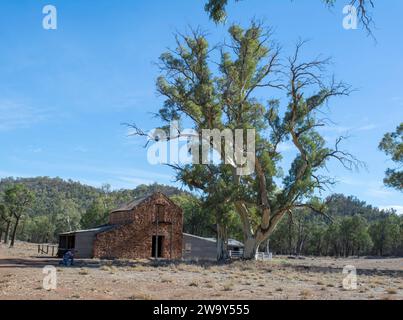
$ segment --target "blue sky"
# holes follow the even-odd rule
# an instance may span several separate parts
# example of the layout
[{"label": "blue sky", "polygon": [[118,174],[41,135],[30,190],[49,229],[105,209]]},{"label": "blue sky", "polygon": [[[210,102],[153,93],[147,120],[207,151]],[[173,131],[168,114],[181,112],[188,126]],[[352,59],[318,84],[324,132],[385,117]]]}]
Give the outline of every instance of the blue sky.
[{"label": "blue sky", "polygon": [[[186,30],[187,26],[199,26],[208,31],[212,42],[222,42],[228,25],[218,26],[209,21],[203,10],[204,0],[158,0],[150,1],[74,0],[2,0],[0,6],[0,177],[13,176],[25,177],[46,176],[77,180],[96,187],[109,182],[113,188],[132,188],[139,184],[156,182],[174,184],[173,172],[164,166],[149,166],[142,140],[128,137],[123,122],[135,122],[146,129],[151,129],[159,125],[151,114],[159,109],[163,100],[156,95],[155,82],[158,72],[154,64],[160,54],[173,44],[173,32]],[[403,212],[402,194],[384,187],[382,183],[385,169],[393,164],[376,147],[385,132],[392,131],[403,119],[403,95],[401,76],[403,69],[402,13],[403,4],[401,0],[377,1],[375,15],[377,44],[361,30],[346,30],[342,28],[342,7],[349,1],[343,0],[332,10],[327,10],[317,1],[290,1],[246,0],[229,7],[230,21],[246,25],[252,17],[262,19],[275,30],[275,37],[282,45],[284,54],[290,53],[299,37],[310,40],[305,52],[306,56],[330,56],[334,59],[330,71],[358,90],[349,97],[330,102],[328,114],[335,124],[323,131],[323,135],[332,142],[338,135],[348,134],[350,138],[343,147],[367,163],[368,169],[350,173],[334,163],[329,165],[331,173],[339,182],[333,191],[354,195],[375,206],[386,207],[394,206]],[[42,7],[47,4],[56,5],[58,12],[58,30],[44,30],[42,26]]]}]

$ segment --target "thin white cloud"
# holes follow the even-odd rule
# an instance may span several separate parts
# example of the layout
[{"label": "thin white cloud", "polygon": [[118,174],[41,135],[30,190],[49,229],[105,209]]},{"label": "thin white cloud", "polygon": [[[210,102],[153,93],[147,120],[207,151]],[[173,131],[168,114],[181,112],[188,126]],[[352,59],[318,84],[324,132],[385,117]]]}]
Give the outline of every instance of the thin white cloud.
[{"label": "thin white cloud", "polygon": [[[73,180],[96,187],[99,187],[106,183],[109,183],[113,189],[128,188],[130,189],[142,184],[152,184],[156,182],[164,184],[172,184],[174,181],[174,176],[172,175],[157,173],[152,171],[124,169],[116,170],[107,168],[80,166],[62,166],[64,170],[77,171],[69,176],[64,176],[64,179],[70,179],[73,175]],[[53,176],[42,173],[38,174],[23,174],[15,172],[4,171],[0,171],[0,178],[15,177],[26,178],[45,175],[48,176]],[[84,171],[91,176],[94,174],[100,175],[96,178],[89,178],[82,175],[81,171]],[[56,166],[49,164],[47,167],[55,168]]]},{"label": "thin white cloud", "polygon": [[28,151],[35,154],[42,153],[44,151],[42,147],[32,145],[28,147],[27,150]]},{"label": "thin white cloud", "polygon": [[402,215],[403,215],[403,205],[390,205],[388,206],[380,206],[380,209],[383,210],[392,210],[390,209],[396,210],[397,214]]},{"label": "thin white cloud", "polygon": [[373,198],[380,199],[387,199],[391,197],[395,196],[395,191],[392,190],[385,187],[381,182],[372,180],[372,181],[365,180],[361,180],[348,177],[343,177],[336,179],[341,183],[350,186],[359,188],[363,191],[369,196]]},{"label": "thin white cloud", "polygon": [[391,100],[393,102],[398,104],[399,105],[403,105],[403,97],[397,96],[396,97],[392,97]]},{"label": "thin white cloud", "polygon": [[374,130],[378,128],[378,126],[374,124],[367,124],[360,126],[356,127],[336,126],[329,126],[321,128],[320,131],[325,132],[331,132],[341,134],[351,133],[358,132],[362,132]]},{"label": "thin white cloud", "polygon": [[88,151],[89,150],[85,147],[81,146],[78,146],[74,148],[75,153],[76,152],[83,153],[87,153]]},{"label": "thin white cloud", "polygon": [[[129,167],[121,168],[123,167],[115,168],[102,166],[71,163],[65,163],[61,164],[30,160],[30,165],[34,165],[42,169],[38,170],[39,174],[35,174],[31,176],[42,175],[47,175],[44,171],[46,172],[51,169],[52,171],[63,172],[68,171],[71,176],[75,177],[80,176],[80,181],[88,181],[97,182],[96,184],[90,183],[97,186],[103,183],[110,183],[114,188],[127,187],[134,187],[140,184],[150,184],[157,181],[161,183],[172,183],[174,180],[174,174],[164,174],[149,170],[134,169]],[[22,177],[18,174],[9,172],[0,172],[0,176],[7,177],[7,176]],[[91,180],[90,176],[97,176],[97,181]]]},{"label": "thin white cloud", "polygon": [[119,183],[123,182],[128,184],[129,186],[140,185],[144,184],[147,185],[157,182],[156,180],[142,178],[132,177],[120,176],[122,177],[117,177],[116,179],[118,182]]},{"label": "thin white cloud", "polygon": [[120,111],[124,111],[128,109],[138,108],[145,104],[147,100],[148,99],[153,97],[154,95],[153,91],[140,91],[142,92],[137,92],[126,94],[122,94],[116,101],[112,103],[113,108],[116,110]]},{"label": "thin white cloud", "polygon": [[367,194],[374,198],[382,199],[386,199],[394,195],[394,192],[389,190],[382,186],[377,186],[379,187],[370,187],[367,192]]},{"label": "thin white cloud", "polygon": [[353,129],[353,131],[361,132],[364,131],[368,131],[375,130],[378,126],[374,124],[370,124],[366,125]]},{"label": "thin white cloud", "polygon": [[0,178],[16,177],[20,177],[25,178],[30,176],[28,175],[15,172],[5,171],[0,171]]},{"label": "thin white cloud", "polygon": [[49,118],[49,114],[46,110],[34,108],[26,104],[19,102],[8,100],[0,100],[0,131],[12,130],[22,128],[27,128],[35,124],[43,121]]}]

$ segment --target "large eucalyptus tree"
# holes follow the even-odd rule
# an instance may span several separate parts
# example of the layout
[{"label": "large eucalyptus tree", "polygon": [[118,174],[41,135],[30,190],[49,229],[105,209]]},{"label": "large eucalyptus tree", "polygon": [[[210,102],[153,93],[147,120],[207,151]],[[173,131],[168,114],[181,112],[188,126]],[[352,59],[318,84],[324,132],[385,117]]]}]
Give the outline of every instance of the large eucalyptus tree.
[{"label": "large eucalyptus tree", "polygon": [[[235,165],[225,161],[219,164],[212,162],[197,164],[170,164],[176,170],[178,179],[191,188],[197,189],[216,201],[218,207],[224,204],[233,205],[242,223],[245,247],[244,259],[252,259],[261,243],[269,238],[282,218],[295,208],[306,208],[323,213],[324,205],[315,198],[316,192],[333,183],[332,179],[323,175],[327,162],[333,158],[351,170],[357,163],[354,157],[339,148],[343,138],[337,139],[334,147],[328,147],[317,129],[327,125],[327,121],[320,118],[321,110],[332,97],[349,95],[349,87],[326,76],[325,70],[328,60],[300,61],[302,42],[298,43],[292,57],[283,62],[280,58],[280,50],[271,40],[272,34],[260,24],[253,21],[249,28],[244,29],[237,25],[230,26],[228,43],[221,46],[210,46],[204,34],[194,30],[189,36],[176,35],[176,48],[161,55],[160,60],[161,75],[157,81],[158,92],[166,99],[158,114],[163,123],[161,128],[165,128],[173,121],[179,121],[191,126],[199,135],[200,140],[223,155],[223,141],[203,140],[202,130],[229,130],[233,133],[236,129],[255,130],[254,172],[247,175],[240,174]],[[294,149],[295,155],[288,170],[282,167],[284,143]],[[171,142],[183,134],[179,128],[165,138]],[[237,151],[245,152],[247,140],[245,136],[244,142]],[[264,102],[267,96],[283,97]],[[134,125],[137,134],[144,134],[142,130]],[[161,140],[160,136],[150,135],[150,139]]]}]

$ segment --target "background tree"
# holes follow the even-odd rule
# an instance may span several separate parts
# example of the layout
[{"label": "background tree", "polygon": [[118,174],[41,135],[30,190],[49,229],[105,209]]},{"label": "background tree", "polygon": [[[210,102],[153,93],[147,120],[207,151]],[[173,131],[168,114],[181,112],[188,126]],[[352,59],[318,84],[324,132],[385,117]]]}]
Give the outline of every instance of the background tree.
[{"label": "background tree", "polygon": [[370,228],[370,233],[374,243],[374,253],[381,256],[395,254],[397,254],[399,250],[398,249],[401,242],[401,230],[399,224],[399,218],[394,214],[386,214],[383,219],[372,224]]},{"label": "background tree", "polygon": [[1,217],[2,216],[4,211],[5,211],[5,209],[4,205],[0,204],[0,244],[2,240],[3,233],[5,230],[5,224]]},{"label": "background tree", "polygon": [[[383,256],[403,256],[403,216],[397,216],[395,212],[380,210],[354,197],[335,194],[326,199],[327,214],[333,218],[333,223],[329,223],[329,219],[322,215],[313,213],[308,209],[298,209],[292,211],[292,217],[288,214],[280,223],[270,238],[270,250],[276,254],[294,254],[320,256],[343,256],[343,248],[340,233],[340,223],[347,218],[350,224],[353,220],[349,217],[357,216],[362,217],[367,223],[371,240],[374,246],[358,250],[358,246],[354,248],[357,255],[380,255],[381,250]],[[88,217],[89,228],[103,224],[102,217],[104,210],[104,201],[100,199],[105,195],[102,190],[73,182],[47,178],[33,178],[15,179],[7,178],[0,181],[0,188],[3,192],[11,186],[17,184],[24,184],[36,197],[17,230],[17,239],[36,243],[55,242],[58,238],[58,233],[69,231],[69,226],[65,220],[56,218],[65,209],[62,205],[60,198],[74,202],[75,214],[80,216],[79,225],[85,228],[84,217],[92,206],[97,208],[94,221]],[[113,209],[134,199],[158,191],[164,192],[184,209],[184,231],[193,234],[204,237],[217,237],[216,223],[217,219],[215,207],[208,204],[207,197],[200,197],[173,187],[153,184],[148,186],[142,185],[132,190],[122,190],[110,191],[109,195]],[[225,216],[224,232],[226,237],[242,240],[243,236],[242,225],[239,216],[230,203]],[[3,224],[3,240],[6,226],[5,221],[1,219],[1,212],[5,213],[4,196],[0,191],[0,228]],[[10,226],[14,220],[7,210],[6,219],[10,218]],[[258,222],[258,215],[252,219],[255,226]],[[265,251],[267,242],[263,242],[260,247]],[[303,243],[298,253],[298,242]],[[77,225],[77,219],[72,226]],[[302,238],[306,241],[297,241]]]},{"label": "background tree", "polygon": [[345,217],[339,221],[339,239],[341,247],[341,252],[344,257],[352,256],[357,255],[359,256],[368,251],[369,248],[372,248],[372,242],[370,237],[368,233],[368,226],[366,220],[360,216],[356,215],[351,217]]},{"label": "background tree", "polygon": [[19,223],[24,214],[26,214],[32,203],[34,199],[33,194],[23,185],[15,185],[6,190],[4,198],[5,205],[7,209],[14,219],[14,225],[11,237],[10,247],[14,246],[17,230]]},{"label": "background tree", "polygon": [[403,124],[402,122],[395,132],[386,134],[381,142],[379,146],[380,150],[384,151],[389,157],[390,155],[392,159],[399,167],[395,169],[388,169],[386,173],[386,177],[384,181],[387,186],[394,188],[398,190],[403,191],[403,173],[402,169],[403,165]]},{"label": "background tree", "polygon": [[0,204],[0,243],[1,243],[3,232],[4,234],[4,243],[7,244],[8,242],[9,232],[12,219],[12,217],[10,213],[7,209],[7,208],[4,204]]},{"label": "background tree", "polygon": [[215,225],[215,218],[214,213],[204,208],[202,200],[191,195],[184,194],[182,195],[176,195],[172,197],[172,200],[179,206],[183,209],[184,215],[184,232],[187,233],[204,237],[210,237],[216,232]]},{"label": "background tree", "polygon": [[225,167],[219,164],[214,164],[210,163],[205,165],[190,165],[182,167],[175,165],[171,166],[178,172],[178,179],[190,187],[191,190],[196,189],[204,193],[200,200],[201,212],[205,214],[202,218],[215,226],[212,230],[214,230],[217,242],[217,260],[220,261],[227,259],[228,255],[227,248],[227,244],[230,232],[234,234],[235,225],[239,227],[239,222],[234,217],[234,206],[231,202],[230,176],[225,174]]},{"label": "background tree", "polygon": [[[240,223],[233,204],[230,200],[230,196],[224,193],[225,188],[221,190],[219,186],[215,191],[211,190],[207,192],[203,200],[203,206],[206,211],[213,213],[215,218],[217,246],[217,261],[223,261],[228,259],[228,241],[230,237],[230,234],[239,236],[243,234],[238,231],[241,231],[239,227]],[[221,181],[217,184],[219,185]]]},{"label": "background tree", "polygon": [[[350,0],[350,4],[356,6],[358,15],[365,29],[371,34],[371,30],[372,18],[370,12],[370,10],[374,8],[374,4],[373,0]],[[228,4],[229,0],[210,0],[205,4],[205,9],[209,14],[211,19],[217,23],[225,21],[227,16],[226,12],[226,8]],[[329,7],[333,6],[337,0],[320,0],[323,2]],[[240,0],[235,0],[236,2]]]},{"label": "background tree", "polygon": [[84,228],[93,228],[107,223],[110,211],[110,207],[106,206],[104,198],[102,197],[97,198],[83,214],[81,218],[81,226]]},{"label": "background tree", "polygon": [[53,217],[56,227],[56,231],[59,235],[64,230],[71,232],[72,231],[81,229],[81,217],[83,213],[74,201],[70,199],[58,199],[58,201],[56,204],[59,209],[58,213],[55,215]]},{"label": "background tree", "polygon": [[400,223],[399,221],[400,227],[400,236],[399,247],[397,253],[398,256],[402,256],[403,254],[403,215],[401,215],[400,218]]},{"label": "background tree", "polygon": [[35,216],[30,219],[27,219],[24,230],[20,232],[19,237],[33,243],[47,243],[51,242],[54,238],[55,231],[57,226],[52,222],[50,217],[45,215],[40,216]]},{"label": "background tree", "polygon": [[[393,211],[384,211],[370,206],[354,197],[335,194],[328,199],[328,208],[327,212],[332,218],[332,224],[323,216],[310,214],[301,209],[293,212],[290,227],[290,219],[283,219],[271,238],[270,245],[272,252],[282,254],[298,254],[296,250],[299,236],[297,231],[302,230],[301,236],[307,238],[300,254],[319,256],[325,255],[333,256],[366,255],[399,256],[403,255],[403,224],[403,217],[398,215]],[[302,223],[303,228],[299,227]]]}]

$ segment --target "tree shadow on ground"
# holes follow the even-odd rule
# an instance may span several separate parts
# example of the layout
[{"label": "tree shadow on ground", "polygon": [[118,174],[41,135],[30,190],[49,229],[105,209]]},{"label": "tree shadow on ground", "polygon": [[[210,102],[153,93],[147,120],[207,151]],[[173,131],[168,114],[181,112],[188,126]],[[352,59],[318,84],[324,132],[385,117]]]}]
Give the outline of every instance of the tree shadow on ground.
[{"label": "tree shadow on ground", "polygon": [[[298,272],[305,273],[336,273],[341,274],[344,268],[329,266],[311,266],[285,263],[281,264],[272,264],[263,262],[247,261],[231,261],[224,263],[219,263],[215,261],[205,261],[161,260],[137,260],[117,259],[113,260],[85,259],[76,259],[73,266],[66,267],[59,264],[62,259],[47,257],[32,257],[30,258],[12,258],[0,259],[0,269],[21,268],[43,268],[46,266],[53,266],[63,268],[92,268],[96,269],[104,267],[130,268],[141,267],[156,268],[156,269],[182,266],[186,272],[186,267],[196,267],[208,270],[214,268],[235,265],[233,266],[245,270],[252,270],[264,272],[270,272],[276,269],[292,269]],[[378,276],[403,277],[403,270],[383,269],[369,269],[357,268],[357,275]]]}]

